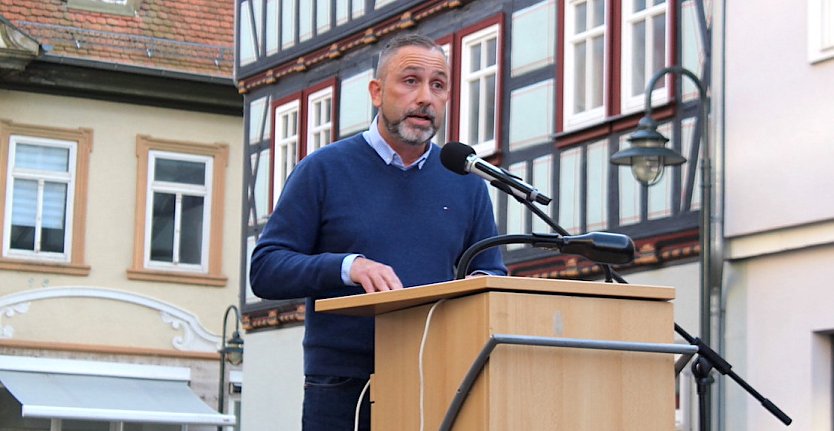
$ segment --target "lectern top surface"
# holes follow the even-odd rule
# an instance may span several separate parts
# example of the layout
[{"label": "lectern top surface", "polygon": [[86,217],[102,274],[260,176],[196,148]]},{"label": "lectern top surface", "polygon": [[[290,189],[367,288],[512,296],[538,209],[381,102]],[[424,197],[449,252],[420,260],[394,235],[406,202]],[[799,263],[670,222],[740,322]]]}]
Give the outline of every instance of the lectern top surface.
[{"label": "lectern top surface", "polygon": [[626,299],[668,301],[675,298],[674,288],[669,287],[580,281],[501,276],[483,276],[413,287],[406,289],[319,300],[315,302],[316,311],[358,316],[371,316],[429,303],[442,299],[448,299],[476,293],[491,291],[503,291],[525,293],[621,298]]}]

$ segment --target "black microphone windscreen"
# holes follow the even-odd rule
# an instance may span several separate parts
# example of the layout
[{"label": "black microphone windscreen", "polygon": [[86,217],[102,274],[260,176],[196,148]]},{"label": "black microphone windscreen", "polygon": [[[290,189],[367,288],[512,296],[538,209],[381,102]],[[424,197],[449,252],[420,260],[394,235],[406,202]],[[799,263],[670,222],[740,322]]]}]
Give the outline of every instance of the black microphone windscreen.
[{"label": "black microphone windscreen", "polygon": [[469,146],[459,142],[448,142],[443,147],[440,154],[441,163],[448,169],[461,175],[469,174],[466,169],[467,158],[475,153],[475,150]]}]

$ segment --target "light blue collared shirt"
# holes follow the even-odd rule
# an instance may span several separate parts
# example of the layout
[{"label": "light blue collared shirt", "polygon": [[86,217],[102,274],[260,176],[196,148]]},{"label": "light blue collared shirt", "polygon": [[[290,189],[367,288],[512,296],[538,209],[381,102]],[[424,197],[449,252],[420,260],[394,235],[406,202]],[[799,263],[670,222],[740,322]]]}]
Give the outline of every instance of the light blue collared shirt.
[{"label": "light blue collared shirt", "polygon": [[379,132],[378,125],[378,114],[374,118],[368,130],[363,132],[363,136],[369,144],[383,160],[388,165],[392,165],[403,170],[410,169],[416,165],[418,169],[421,169],[426,161],[432,149],[432,145],[427,145],[426,151],[413,163],[409,166],[405,166],[403,161],[393,148],[386,142]]},{"label": "light blue collared shirt", "polygon": [[[387,165],[392,165],[402,170],[408,170],[415,166],[419,169],[422,169],[432,149],[432,145],[427,145],[426,151],[413,163],[409,166],[405,166],[403,161],[393,148],[386,142],[379,132],[378,125],[378,114],[373,120],[367,131],[363,132],[363,137]],[[353,254],[346,256],[343,260],[341,267],[341,277],[344,284],[353,286],[357,285],[351,281],[350,274],[350,269],[354,261],[358,257],[365,257],[359,254]]]}]

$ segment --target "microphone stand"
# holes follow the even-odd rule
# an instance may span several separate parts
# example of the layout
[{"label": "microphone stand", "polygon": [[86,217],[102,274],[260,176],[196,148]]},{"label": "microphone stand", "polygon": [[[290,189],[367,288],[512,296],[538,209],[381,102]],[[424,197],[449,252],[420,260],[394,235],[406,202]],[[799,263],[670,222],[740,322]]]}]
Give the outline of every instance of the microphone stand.
[{"label": "microphone stand", "polygon": [[[735,373],[731,370],[732,366],[721,356],[699,338],[693,337],[675,322],[674,330],[690,344],[697,347],[697,357],[691,367],[696,383],[699,402],[699,431],[706,431],[710,429],[706,416],[706,392],[708,385],[714,382],[709,372],[714,369],[723,375],[729,376],[760,403],[767,410],[787,426],[792,423],[792,419],[768,399],[763,396]],[[556,231],[558,234],[504,235],[479,241],[471,246],[464,252],[459,261],[456,273],[456,280],[464,278],[471,260],[474,256],[488,248],[498,245],[517,243],[525,243],[537,246],[555,244],[558,248],[560,244],[559,238],[570,234],[528,199],[526,200],[514,195],[507,185],[496,180],[491,182],[493,186],[503,191],[524,205]],[[607,264],[601,264],[605,273],[607,282],[614,280],[621,284],[629,283]],[[677,376],[693,356],[684,354],[677,362],[675,368]]]}]

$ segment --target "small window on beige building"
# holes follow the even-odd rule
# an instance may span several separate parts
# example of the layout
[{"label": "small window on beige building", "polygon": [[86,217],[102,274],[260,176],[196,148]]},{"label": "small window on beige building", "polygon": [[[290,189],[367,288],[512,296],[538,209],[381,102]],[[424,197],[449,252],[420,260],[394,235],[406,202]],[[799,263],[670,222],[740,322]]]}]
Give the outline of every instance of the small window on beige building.
[{"label": "small window on beige building", "polygon": [[84,262],[84,247],[89,156],[92,148],[92,131],[88,129],[65,129],[21,124],[0,120],[0,191],[0,227],[2,231],[2,254],[0,258],[0,269],[82,275],[87,275],[90,269]]},{"label": "small window on beige building", "polygon": [[129,279],[224,286],[228,280],[221,272],[224,186],[225,170],[228,160],[228,146],[224,144],[205,145],[156,139],[141,135],[137,139],[137,158],[136,219],[134,237],[134,255],[132,268],[127,271]]}]

